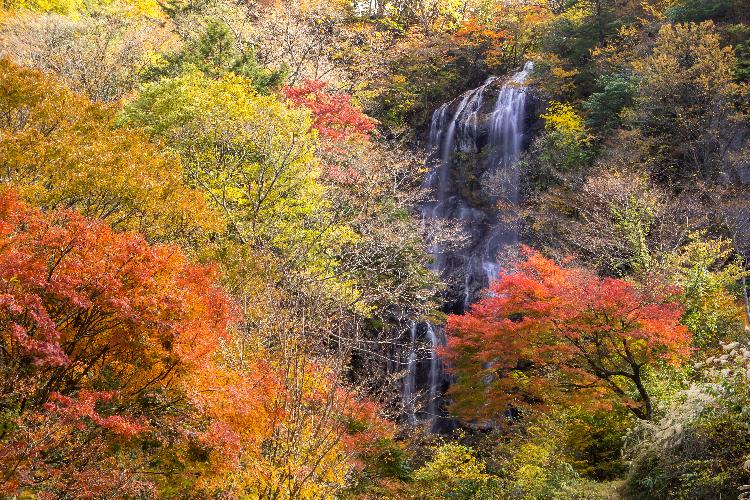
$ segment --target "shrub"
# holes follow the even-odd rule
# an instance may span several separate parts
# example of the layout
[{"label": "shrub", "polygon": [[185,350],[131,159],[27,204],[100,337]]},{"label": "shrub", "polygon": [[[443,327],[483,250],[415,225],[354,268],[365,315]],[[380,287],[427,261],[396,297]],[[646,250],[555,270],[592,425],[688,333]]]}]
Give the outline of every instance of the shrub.
[{"label": "shrub", "polygon": [[537,162],[547,170],[555,170],[563,172],[576,171],[589,164],[593,156],[593,150],[589,133],[582,117],[571,105],[557,102],[552,102],[541,117],[545,120],[545,133],[539,140],[534,152],[538,157]]},{"label": "shrub", "polygon": [[496,496],[490,491],[493,485],[491,476],[485,472],[485,464],[476,457],[473,449],[456,443],[446,443],[437,448],[431,460],[414,473],[414,478],[418,485],[418,490],[426,498],[473,499],[493,498]]}]

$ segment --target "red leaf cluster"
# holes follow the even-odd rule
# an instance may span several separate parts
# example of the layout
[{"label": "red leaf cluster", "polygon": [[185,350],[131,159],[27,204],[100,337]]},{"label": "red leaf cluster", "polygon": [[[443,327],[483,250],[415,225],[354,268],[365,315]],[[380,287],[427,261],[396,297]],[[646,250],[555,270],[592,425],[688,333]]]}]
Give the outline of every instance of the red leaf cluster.
[{"label": "red leaf cluster", "polygon": [[356,136],[365,137],[374,129],[374,122],[352,104],[352,96],[331,92],[325,82],[313,80],[305,80],[302,86],[284,88],[284,94],[295,105],[307,108],[311,111],[313,119],[313,126],[322,136],[334,140],[346,140]]},{"label": "red leaf cluster", "polygon": [[177,246],[150,246],[140,235],[114,232],[103,222],[89,220],[70,210],[43,212],[21,203],[15,194],[6,190],[0,193],[0,407],[7,409],[11,432],[4,428],[0,450],[0,491],[13,494],[26,487],[40,488],[42,492],[76,491],[79,496],[98,496],[115,492],[135,495],[150,490],[150,483],[138,480],[130,464],[112,454],[114,443],[130,440],[145,431],[153,431],[154,422],[146,422],[142,398],[148,393],[161,394],[176,390],[186,374],[207,368],[234,317],[234,308],[228,296],[217,286],[213,268],[191,264]]},{"label": "red leaf cluster", "polygon": [[103,416],[96,410],[95,405],[101,402],[110,402],[118,396],[116,391],[84,391],[79,392],[75,397],[67,397],[55,392],[50,395],[48,402],[44,405],[44,409],[51,413],[56,413],[66,422],[75,424],[78,428],[84,428],[89,423],[99,426],[125,438],[131,438],[146,428],[144,424],[133,419],[125,418],[119,415]]},{"label": "red leaf cluster", "polygon": [[6,366],[31,363],[41,372],[53,370],[59,374],[51,390],[77,384],[72,373],[114,360],[123,372],[144,372],[144,366],[156,366],[163,370],[180,363],[196,363],[211,353],[225,334],[232,317],[231,301],[215,284],[216,275],[212,268],[189,264],[180,250],[173,246],[150,246],[140,235],[114,232],[105,224],[87,219],[70,210],[43,213],[20,202],[16,196],[6,191],[0,194],[0,319],[4,326],[2,336]]}]

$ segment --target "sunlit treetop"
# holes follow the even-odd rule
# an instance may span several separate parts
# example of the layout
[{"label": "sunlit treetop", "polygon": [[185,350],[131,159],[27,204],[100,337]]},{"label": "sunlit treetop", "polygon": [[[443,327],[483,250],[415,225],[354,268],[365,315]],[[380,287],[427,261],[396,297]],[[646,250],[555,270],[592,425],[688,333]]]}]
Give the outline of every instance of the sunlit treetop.
[{"label": "sunlit treetop", "polygon": [[208,195],[214,207],[223,214],[229,225],[228,237],[273,253],[293,269],[343,294],[351,293],[350,282],[336,275],[339,248],[357,237],[350,228],[336,220],[325,186],[319,181],[320,165],[315,153],[319,147],[319,140],[308,110],[291,107],[274,95],[259,95],[249,79],[231,74],[215,79],[195,71],[144,86],[137,98],[125,107],[121,122],[141,127],[181,155],[186,166],[189,181]]},{"label": "sunlit treetop", "polygon": [[558,131],[567,134],[580,134],[585,131],[583,119],[577,111],[569,104],[557,102],[553,102],[548,105],[546,112],[540,116],[545,120],[545,128],[549,131]]},{"label": "sunlit treetop", "polygon": [[8,10],[28,10],[40,13],[54,13],[78,17],[102,12],[115,13],[119,15],[146,16],[156,18],[165,17],[158,0],[97,0],[92,2],[84,0],[10,0],[2,6]]}]

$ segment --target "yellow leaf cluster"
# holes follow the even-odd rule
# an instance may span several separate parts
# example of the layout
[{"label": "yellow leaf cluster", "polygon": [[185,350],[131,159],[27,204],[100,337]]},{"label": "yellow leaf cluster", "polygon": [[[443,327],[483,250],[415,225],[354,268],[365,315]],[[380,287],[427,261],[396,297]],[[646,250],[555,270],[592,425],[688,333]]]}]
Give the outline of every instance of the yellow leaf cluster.
[{"label": "yellow leaf cluster", "polygon": [[205,202],[202,194],[183,185],[182,168],[179,159],[173,155],[164,154],[139,131],[114,127],[115,110],[107,106],[93,103],[86,98],[71,91],[54,79],[34,70],[22,68],[5,59],[0,61],[0,111],[4,118],[0,125],[0,181],[14,186],[24,198],[43,208],[75,207],[85,215],[105,220],[117,230],[139,230],[152,241],[191,240],[206,232],[221,229],[220,220]]}]

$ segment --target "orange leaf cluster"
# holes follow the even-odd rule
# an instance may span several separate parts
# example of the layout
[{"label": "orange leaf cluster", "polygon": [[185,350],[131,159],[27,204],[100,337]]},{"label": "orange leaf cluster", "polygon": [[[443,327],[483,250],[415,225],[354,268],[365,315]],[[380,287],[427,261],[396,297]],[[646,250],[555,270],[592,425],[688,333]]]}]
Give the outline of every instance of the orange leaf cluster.
[{"label": "orange leaf cluster", "polygon": [[144,396],[177,390],[186,373],[210,366],[212,356],[226,335],[235,314],[231,299],[217,286],[213,268],[191,264],[176,245],[150,246],[139,234],[115,232],[104,223],[87,219],[69,209],[45,213],[21,203],[15,194],[7,190],[0,193],[0,370],[0,406],[9,409],[14,429],[0,446],[0,489],[9,494],[38,483],[51,491],[90,491],[93,496],[106,491],[129,491],[126,483],[141,491],[147,484],[136,480],[129,463],[118,463],[109,451],[113,443],[131,439],[155,426],[147,422]]}]

